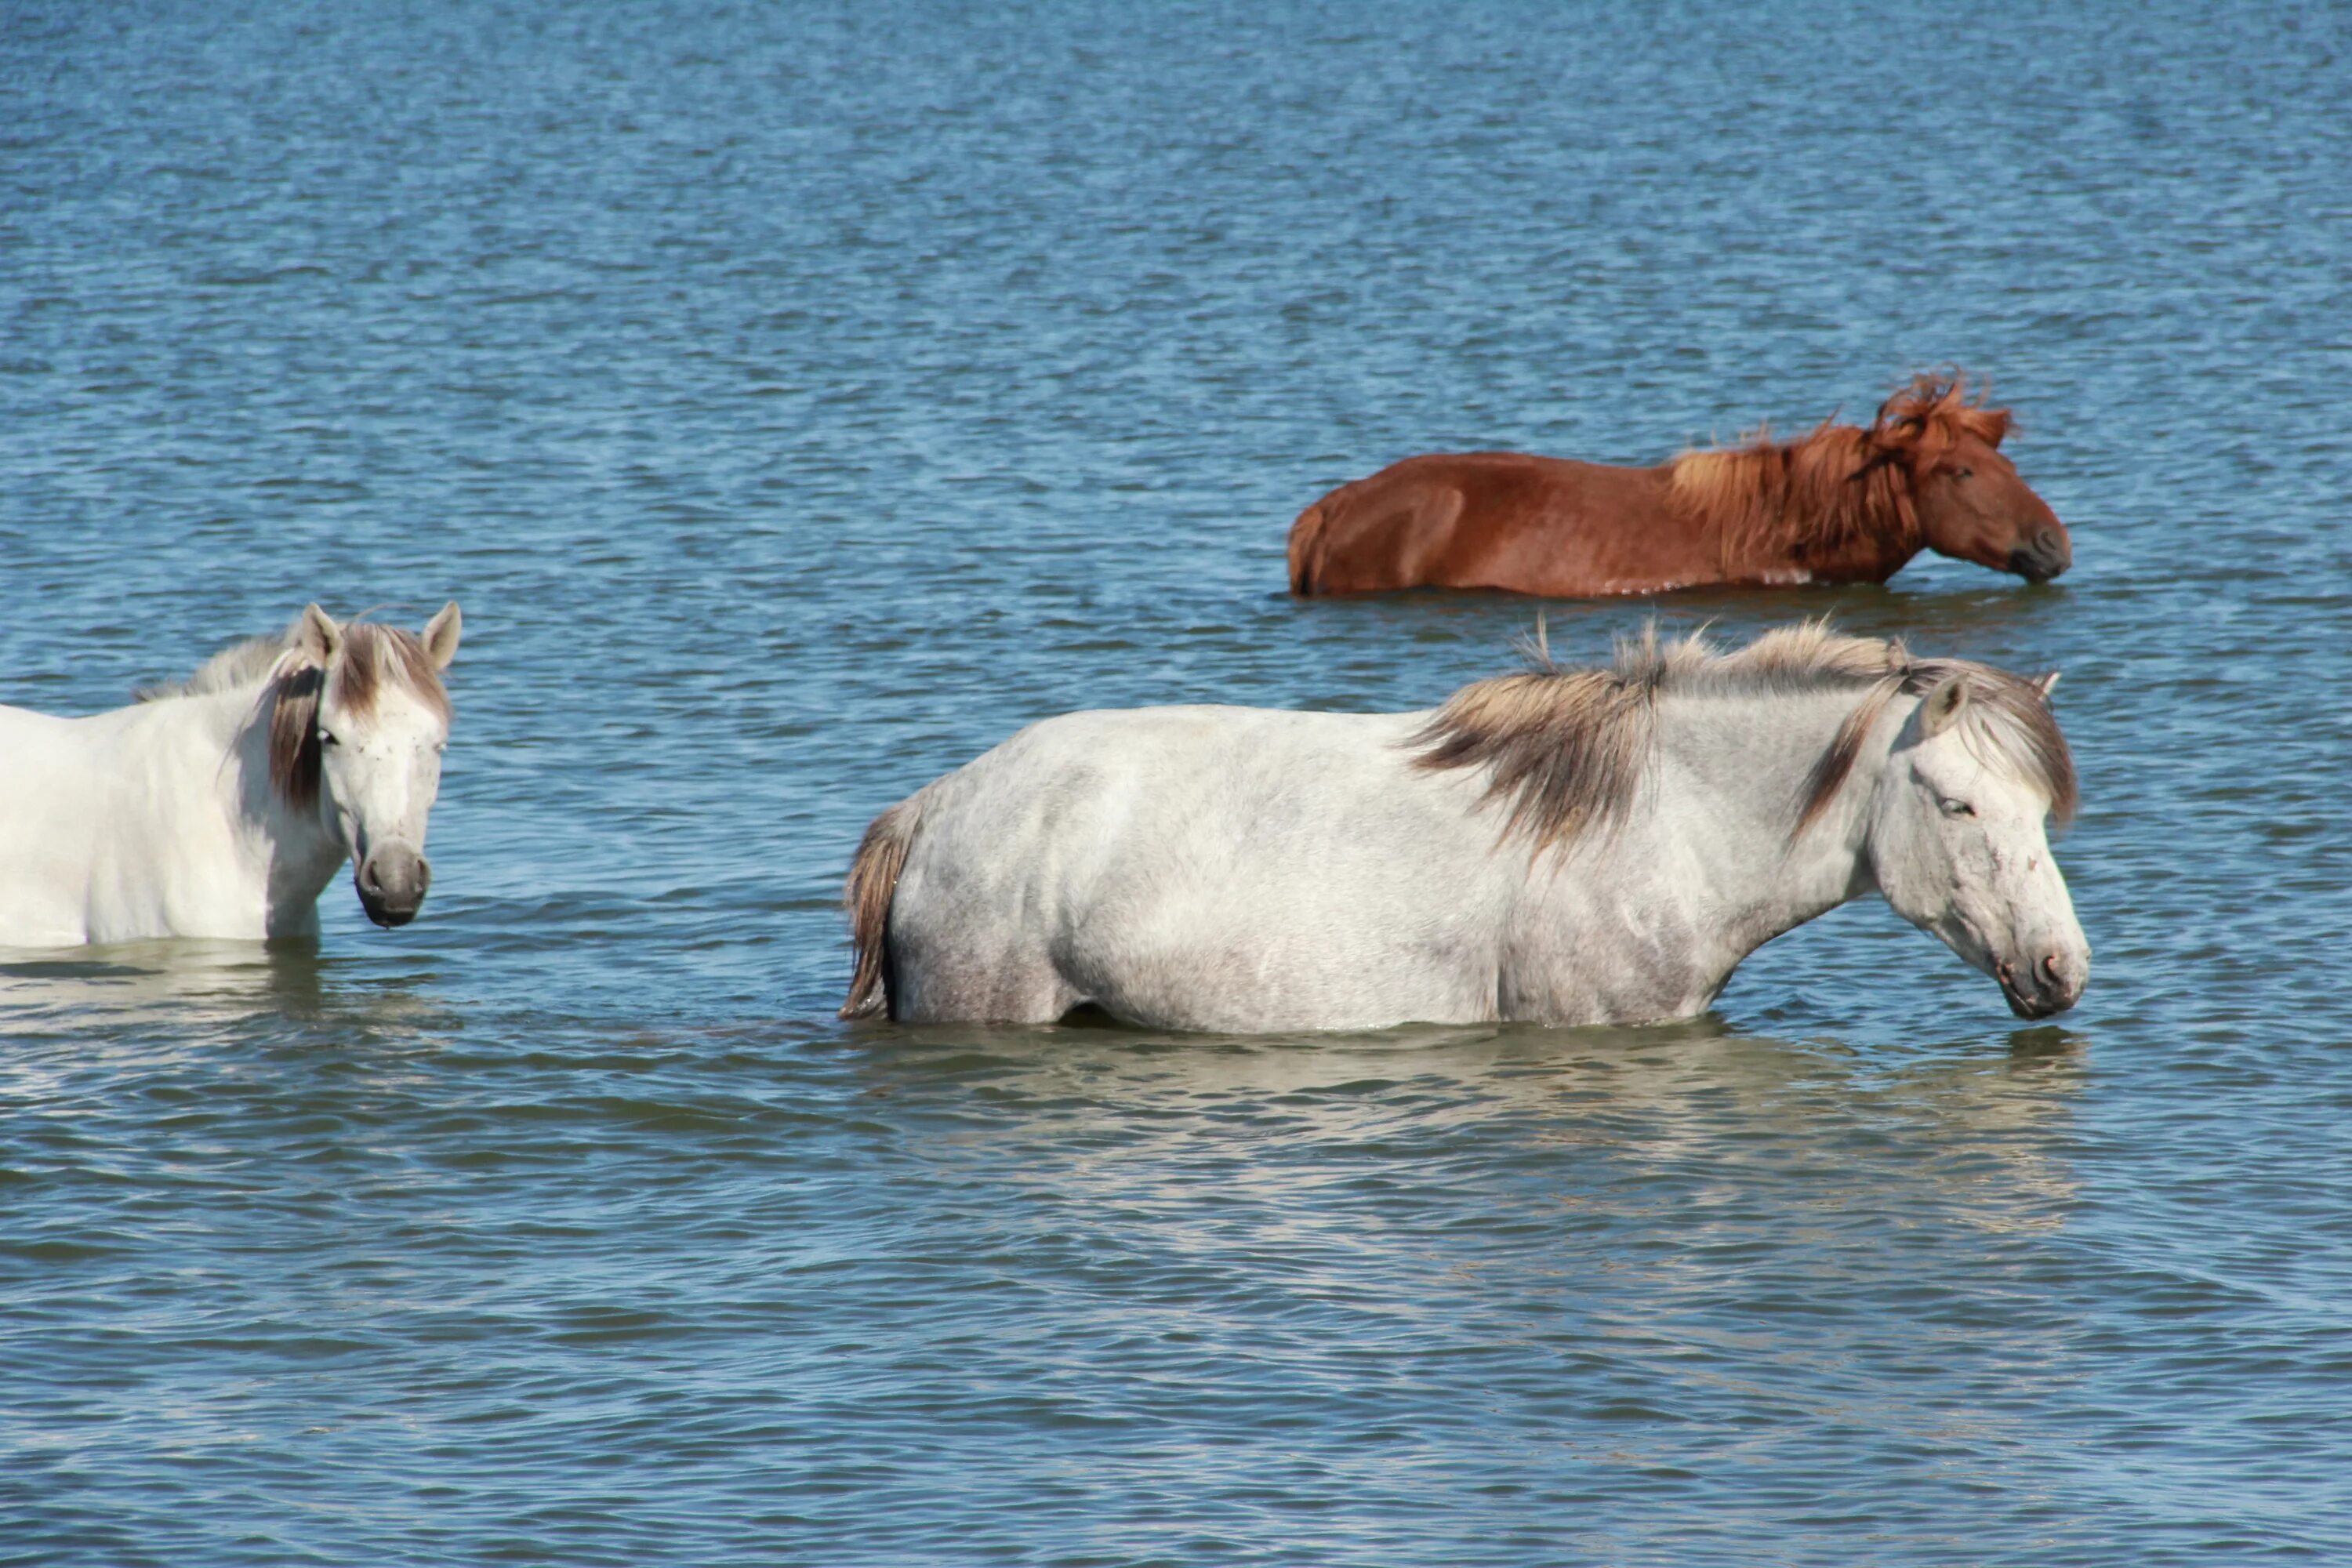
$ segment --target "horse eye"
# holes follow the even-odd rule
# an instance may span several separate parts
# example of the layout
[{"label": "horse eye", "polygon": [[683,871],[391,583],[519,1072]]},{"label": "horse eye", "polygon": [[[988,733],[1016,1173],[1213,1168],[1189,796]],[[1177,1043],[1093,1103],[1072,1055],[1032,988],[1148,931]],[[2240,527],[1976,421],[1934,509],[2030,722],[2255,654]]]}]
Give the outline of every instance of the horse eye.
[{"label": "horse eye", "polygon": [[1939,801],[1939,806],[1945,815],[1952,816],[1974,816],[1977,813],[1972,805],[1963,801],[1949,798]]},{"label": "horse eye", "polygon": [[1955,480],[1966,480],[1973,477],[1973,469],[1967,467],[1958,467],[1951,470],[1952,476]]},{"label": "horse eye", "polygon": [[341,744],[339,737],[330,731],[322,728],[318,732],[318,738],[324,746],[337,746]]}]

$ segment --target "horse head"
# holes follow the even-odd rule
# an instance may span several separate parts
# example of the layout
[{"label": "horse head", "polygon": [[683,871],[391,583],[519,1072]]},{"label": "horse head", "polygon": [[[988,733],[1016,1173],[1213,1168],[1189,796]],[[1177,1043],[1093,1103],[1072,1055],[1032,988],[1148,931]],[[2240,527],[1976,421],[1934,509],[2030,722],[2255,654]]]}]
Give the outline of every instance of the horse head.
[{"label": "horse head", "polygon": [[1921,542],[1936,552],[2040,582],[2053,578],[2072,565],[2071,539],[2063,524],[1998,449],[2011,423],[2010,412],[1968,402],[1960,375],[1922,376],[1884,404],[1867,435],[1873,463],[1891,463],[1903,470]]},{"label": "horse head", "polygon": [[313,806],[354,864],[354,884],[366,914],[381,927],[403,926],[417,915],[430,883],[430,868],[422,852],[452,715],[441,673],[454,658],[463,627],[458,605],[452,601],[416,634],[359,621],[340,626],[314,603],[306,608],[282,659],[271,723],[271,771],[282,795],[296,806]]},{"label": "horse head", "polygon": [[2015,1014],[2041,1018],[2074,1006],[2087,983],[2091,953],[2046,837],[2045,817],[2070,814],[2075,798],[2073,766],[2046,700],[2056,673],[2035,683],[1977,667],[1941,674],[1931,665],[1919,677],[1934,679],[1899,733],[1870,805],[1869,856],[1879,889],[1898,912],[1997,980]]}]

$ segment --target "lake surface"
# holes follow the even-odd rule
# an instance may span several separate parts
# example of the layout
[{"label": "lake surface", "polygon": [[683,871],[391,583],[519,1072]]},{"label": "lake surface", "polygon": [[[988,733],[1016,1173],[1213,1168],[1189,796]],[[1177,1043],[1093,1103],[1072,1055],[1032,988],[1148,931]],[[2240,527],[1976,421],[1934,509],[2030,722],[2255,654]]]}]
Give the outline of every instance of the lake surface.
[{"label": "lake surface", "polygon": [[[2154,1563],[2352,1561],[2352,839],[2344,818],[2352,611],[2345,451],[2352,346],[2352,22],[2327,9],[2030,6],[1885,15],[1797,6],[961,5],[81,5],[21,0],[0,25],[0,700],[89,712],[301,609],[467,612],[430,904],[414,927],[377,932],[339,881],[315,951],[190,943],[0,958],[0,1563],[257,1566],[287,1563]],[[873,813],[1036,718],[1073,708],[1199,700],[1359,709],[1420,707],[1505,664],[1534,606],[1476,595],[1303,603],[1284,596],[1284,531],[1322,489],[1412,451],[1494,446],[1623,460],[1871,408],[1914,369],[1979,370],[2021,419],[2011,453],[2075,531],[2076,570],[2048,588],[1928,561],[1880,589],[1549,606],[1554,650],[1588,658],[1649,617],[1734,638],[1802,613],[2032,672],[2056,665],[2086,806],[2060,851],[2097,960],[2082,1007],[2020,1030],[1991,984],[1877,903],[1847,909],[1759,953],[1703,1020],[1631,1030],[1424,1029],[1316,1040],[844,1026],[839,875]]]}]

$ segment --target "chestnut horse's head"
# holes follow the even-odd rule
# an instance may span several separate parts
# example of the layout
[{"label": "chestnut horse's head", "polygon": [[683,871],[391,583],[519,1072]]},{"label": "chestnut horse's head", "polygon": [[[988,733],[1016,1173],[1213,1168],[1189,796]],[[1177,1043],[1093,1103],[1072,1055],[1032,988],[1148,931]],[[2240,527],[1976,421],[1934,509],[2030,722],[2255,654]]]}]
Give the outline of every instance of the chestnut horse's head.
[{"label": "chestnut horse's head", "polygon": [[1867,435],[1874,463],[1893,464],[1904,472],[1921,542],[1935,552],[2040,582],[2057,576],[2071,565],[2071,537],[2052,510],[2025,482],[1998,448],[2011,424],[2010,412],[1968,402],[1961,375],[1923,375],[1884,404]]}]

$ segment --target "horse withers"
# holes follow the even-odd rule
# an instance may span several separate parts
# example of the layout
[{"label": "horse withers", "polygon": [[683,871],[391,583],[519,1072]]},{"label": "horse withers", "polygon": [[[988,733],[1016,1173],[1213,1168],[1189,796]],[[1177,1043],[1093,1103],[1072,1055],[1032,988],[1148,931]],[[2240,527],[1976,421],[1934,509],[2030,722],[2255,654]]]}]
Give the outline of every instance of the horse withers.
[{"label": "horse withers", "polygon": [[2018,1015],[2040,1018],[2074,1005],[2087,982],[2090,955],[2044,831],[2075,806],[2075,773],[2042,682],[1805,625],[1719,654],[1700,639],[1622,644],[1611,668],[1538,668],[1471,684],[1434,711],[1361,715],[1191,707],[1076,713],[1039,723],[883,813],[866,832],[846,884],[857,963],[844,1016],[1040,1023],[1088,1005],[1147,1026],[1244,1032],[1520,1020],[1569,1024],[1664,1020],[1705,1011],[1745,956],[1771,938],[1873,889],[1996,981]]},{"label": "horse withers", "polygon": [[1711,584],[1780,585],[1885,581],[1924,548],[2041,583],[2072,564],[2071,541],[2063,525],[1998,449],[2012,424],[2009,412],[1969,401],[1959,375],[1919,377],[1884,404],[1868,429],[1827,423],[1792,442],[1760,437],[1735,449],[1686,453],[1655,468],[1625,468],[1505,452],[1413,457],[1326,494],[1298,516],[1288,539],[1291,591],[1301,595],[1360,594],[1421,586],[1491,589],[1567,598],[1644,594]]},{"label": "horse withers", "polygon": [[52,947],[182,936],[254,939],[316,933],[318,896],[347,860],[362,909],[378,926],[402,926],[418,914],[431,879],[424,848],[452,712],[442,675],[457,653],[463,625],[454,601],[416,633],[365,622],[340,625],[312,604],[283,637],[257,638],[224,651],[186,679],[143,690],[133,707],[69,719],[0,706],[0,946]]}]

